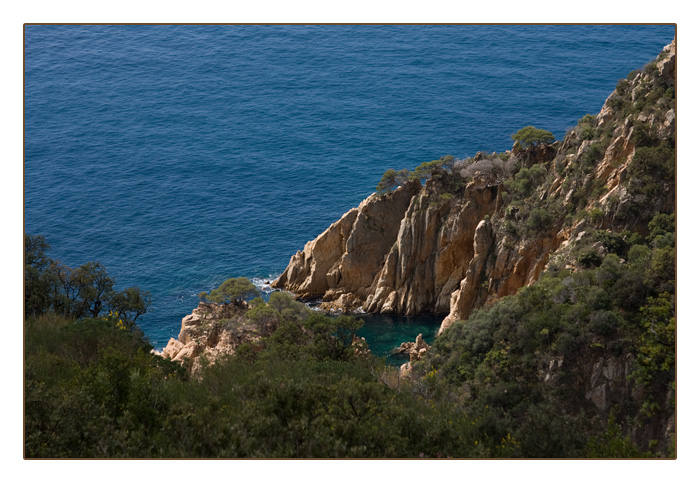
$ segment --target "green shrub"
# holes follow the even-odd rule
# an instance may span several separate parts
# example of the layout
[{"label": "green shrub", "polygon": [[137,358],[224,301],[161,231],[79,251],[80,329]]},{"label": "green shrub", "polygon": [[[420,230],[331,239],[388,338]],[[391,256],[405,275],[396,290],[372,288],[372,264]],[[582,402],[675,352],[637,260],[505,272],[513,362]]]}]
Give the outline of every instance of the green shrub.
[{"label": "green shrub", "polygon": [[583,140],[590,140],[597,136],[597,130],[591,126],[589,125],[583,125],[580,132],[580,139]]},{"label": "green shrub", "polygon": [[146,312],[151,303],[150,294],[134,286],[118,292],[113,289],[115,283],[102,264],[95,262],[88,262],[74,269],[48,257],[46,252],[50,249],[43,236],[24,235],[24,260],[25,308],[26,314],[34,316],[50,313],[58,314],[68,318],[96,317],[113,311],[121,317],[133,322],[141,315]]},{"label": "green shrub", "polygon": [[598,251],[591,247],[585,249],[578,255],[576,259],[579,264],[584,267],[589,268],[600,266],[603,260],[602,256],[598,252]]},{"label": "green shrub", "polygon": [[596,224],[603,220],[604,216],[604,212],[599,208],[595,207],[597,208],[592,208],[589,213],[590,219],[592,223]]},{"label": "green shrub", "polygon": [[626,94],[625,93],[630,83],[627,79],[619,79],[617,84],[616,87],[615,92],[620,95]]},{"label": "green shrub", "polygon": [[654,243],[654,240],[660,237],[662,238],[667,234],[675,234],[675,214],[657,213],[648,224],[649,232],[647,239],[650,243]]},{"label": "green shrub", "polygon": [[258,296],[260,293],[254,284],[244,277],[230,278],[224,282],[217,288],[211,291],[208,297],[209,300],[218,303],[229,303],[237,301],[241,301],[253,297]]},{"label": "green shrub", "polygon": [[579,119],[577,124],[580,125],[586,124],[587,125],[592,125],[596,120],[596,116],[595,116],[591,114],[587,114],[580,119]]},{"label": "green shrub", "polygon": [[524,168],[518,171],[512,179],[508,180],[504,183],[507,190],[516,199],[523,199],[529,197],[538,185],[544,181],[546,174],[546,168],[540,164],[536,164],[529,168]]},{"label": "green shrub", "polygon": [[517,148],[528,148],[543,144],[551,143],[555,141],[555,137],[551,132],[544,130],[535,128],[534,126],[525,126],[510,137],[516,142]]},{"label": "green shrub", "polygon": [[529,215],[526,225],[527,229],[531,231],[538,231],[548,229],[552,222],[552,216],[548,210],[541,208],[537,207],[532,210]]},{"label": "green shrub", "polygon": [[586,149],[581,158],[583,167],[585,172],[590,172],[591,168],[599,161],[603,158],[604,150],[602,143],[593,143]]},{"label": "green shrub", "polygon": [[657,194],[664,188],[664,184],[673,182],[675,178],[675,149],[664,144],[659,146],[649,147],[640,147],[636,149],[630,167],[631,182],[632,191],[636,193],[643,193],[647,195],[653,195]]}]

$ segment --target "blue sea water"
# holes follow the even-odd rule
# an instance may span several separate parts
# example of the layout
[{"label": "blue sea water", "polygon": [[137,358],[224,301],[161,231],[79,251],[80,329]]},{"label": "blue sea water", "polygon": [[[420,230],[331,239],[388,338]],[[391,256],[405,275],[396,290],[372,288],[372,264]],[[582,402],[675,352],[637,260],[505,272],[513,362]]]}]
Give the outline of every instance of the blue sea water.
[{"label": "blue sea water", "polygon": [[[104,264],[121,288],[135,285],[152,292],[153,306],[138,324],[158,349],[179,333],[181,319],[197,305],[197,292],[211,289],[229,277],[246,276],[261,283],[281,273],[293,253],[370,194],[386,169],[411,168],[444,155],[468,157],[479,151],[502,151],[512,146],[511,134],[527,124],[552,131],[558,139],[586,113],[597,113],[619,79],[653,59],[675,37],[674,25],[607,25],[321,26],[279,25],[257,26],[87,26],[25,25],[25,233],[44,235],[52,247],[50,255],[73,267],[94,259]],[[375,352],[386,355],[401,341],[413,340],[419,331],[432,337],[440,319],[428,317],[418,319],[370,317],[363,332]]]}]

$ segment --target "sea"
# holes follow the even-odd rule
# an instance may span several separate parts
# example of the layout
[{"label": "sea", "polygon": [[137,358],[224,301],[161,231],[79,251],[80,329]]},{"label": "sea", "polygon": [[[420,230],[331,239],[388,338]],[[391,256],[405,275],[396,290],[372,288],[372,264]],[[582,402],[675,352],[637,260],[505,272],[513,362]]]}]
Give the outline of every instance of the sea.
[{"label": "sea", "polygon": [[[211,290],[230,277],[247,276],[263,289],[284,270],[292,255],[371,193],[386,169],[409,169],[447,154],[460,158],[512,148],[511,135],[527,124],[551,131],[558,139],[584,115],[598,112],[620,78],[650,62],[675,36],[673,25],[24,25],[24,233],[44,236],[52,247],[49,256],[73,267],[92,260],[104,264],[120,289],[136,285],[152,294],[152,307],[137,322],[157,350],[178,335],[182,319],[198,304],[198,292]],[[402,362],[391,350],[421,333],[431,343],[440,324],[440,316],[407,317],[366,315],[363,331],[372,351],[394,363]]]}]

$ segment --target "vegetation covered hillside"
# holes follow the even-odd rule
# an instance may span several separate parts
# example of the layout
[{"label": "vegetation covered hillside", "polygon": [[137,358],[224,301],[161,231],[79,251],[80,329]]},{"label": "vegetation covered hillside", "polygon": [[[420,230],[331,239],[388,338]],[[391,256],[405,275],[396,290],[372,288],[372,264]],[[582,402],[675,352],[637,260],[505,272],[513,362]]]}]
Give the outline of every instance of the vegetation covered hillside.
[{"label": "vegetation covered hillside", "polygon": [[[173,361],[156,354],[135,325],[112,312],[79,318],[52,311],[53,305],[35,305],[40,314],[27,313],[25,324],[25,457],[32,458],[128,458],[375,457],[483,457],[520,455],[520,447],[504,435],[492,435],[478,421],[441,400],[428,398],[399,383],[398,374],[372,357],[361,344],[353,344],[354,334],[361,324],[352,317],[330,318],[299,303],[286,294],[277,293],[267,303],[258,298],[249,304],[234,301],[220,305],[218,315],[199,335],[238,334],[235,350],[216,359],[215,364],[200,360],[198,370],[193,372],[192,359]],[[45,274],[36,263],[35,237],[27,237],[26,273]],[[26,284],[50,301],[50,295],[25,278]]]},{"label": "vegetation covered hillside", "polygon": [[[664,344],[673,342],[670,300],[665,294],[651,299],[630,321],[616,313],[620,301],[597,291],[590,279],[609,276],[607,262],[591,274],[567,285],[562,274],[544,279],[533,288],[449,329],[409,378],[401,380],[397,370],[374,358],[353,335],[361,324],[347,316],[333,318],[314,312],[280,292],[265,303],[260,298],[243,308],[232,303],[202,334],[238,333],[239,337],[235,350],[212,361],[200,361],[195,373],[192,358],[174,362],[155,353],[134,324],[111,313],[78,320],[48,311],[25,320],[25,457],[411,457],[564,457],[669,455],[671,447],[635,445],[619,425],[632,410],[650,418],[667,409],[662,396],[672,390],[673,352]],[[549,368],[551,380],[542,379],[542,361],[561,354],[597,357],[607,352],[623,354],[634,349],[641,357],[632,374],[645,389],[642,398],[610,410],[610,419],[587,417],[597,412],[591,404],[588,412],[567,363]],[[545,294],[560,284],[583,296],[579,305],[556,306]],[[653,247],[640,250],[638,274],[644,274],[644,263]],[[588,304],[595,304],[595,317],[587,318]],[[577,330],[577,316],[586,322]],[[634,323],[638,324],[625,336],[621,335]],[[652,330],[666,338],[657,341]],[[567,323],[556,324],[562,314]]]}]

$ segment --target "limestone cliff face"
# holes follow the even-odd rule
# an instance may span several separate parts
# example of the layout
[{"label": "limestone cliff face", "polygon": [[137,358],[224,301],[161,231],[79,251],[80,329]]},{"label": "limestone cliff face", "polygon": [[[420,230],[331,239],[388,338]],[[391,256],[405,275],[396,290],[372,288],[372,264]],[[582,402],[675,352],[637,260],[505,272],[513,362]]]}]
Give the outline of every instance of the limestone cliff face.
[{"label": "limestone cliff face", "polygon": [[[649,139],[675,141],[675,39],[652,64],[621,83],[596,116],[588,116],[560,142],[484,157],[481,153],[442,172],[435,172],[428,182],[410,181],[389,194],[370,196],[293,256],[286,270],[273,285],[306,298],[322,298],[324,309],[410,314],[429,312],[446,314],[441,331],[457,320],[466,319],[473,310],[535,282],[552,258],[565,258],[584,224],[581,216],[594,216],[598,229],[629,229],[644,233],[649,212],[672,211],[675,204],[675,183],[659,180],[653,193],[639,184],[640,176],[632,177],[634,152],[650,143]],[[516,200],[516,190],[508,182],[520,168],[542,176],[527,196]],[[499,176],[498,166],[518,166],[507,176]],[[463,167],[462,184],[454,185]],[[480,162],[491,169],[480,169]]]}]

